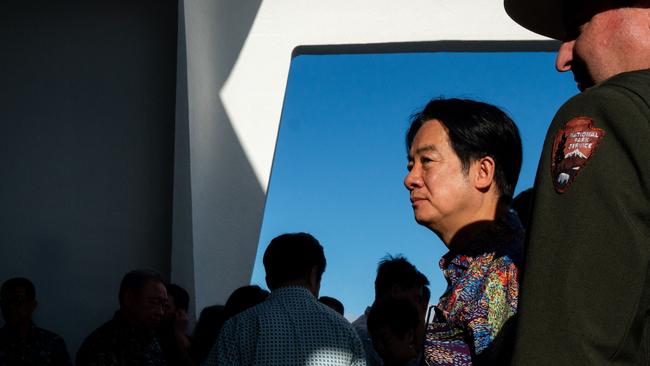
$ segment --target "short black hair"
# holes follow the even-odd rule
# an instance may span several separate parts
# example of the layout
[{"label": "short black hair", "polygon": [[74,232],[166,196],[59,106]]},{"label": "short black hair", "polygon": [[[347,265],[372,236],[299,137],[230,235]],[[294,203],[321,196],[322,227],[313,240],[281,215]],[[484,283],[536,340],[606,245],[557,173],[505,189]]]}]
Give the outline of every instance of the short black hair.
[{"label": "short black hair", "polygon": [[184,310],[187,312],[189,308],[189,300],[190,302],[189,293],[185,289],[180,286],[176,284],[165,284],[166,290],[169,296],[173,297],[175,306]]},{"label": "short black hair", "polygon": [[404,299],[388,298],[374,303],[369,313],[367,321],[368,331],[371,337],[379,331],[382,327],[386,326],[395,333],[398,337],[404,337],[409,330],[416,330],[420,321],[420,316],[417,307],[411,301]]},{"label": "short black hair", "polygon": [[410,289],[420,287],[428,284],[428,279],[416,269],[414,265],[410,263],[407,259],[400,255],[395,256],[387,255],[379,262],[375,284],[375,298],[378,299],[389,293],[395,284],[402,289]]},{"label": "short black hair", "polygon": [[428,304],[430,300],[431,296],[431,291],[427,285],[423,286],[423,292],[422,299],[423,303]]},{"label": "short black hair", "polygon": [[264,254],[263,258],[263,262],[267,277],[273,283],[268,286],[272,291],[279,285],[284,282],[306,278],[315,265],[317,268],[319,281],[325,269],[326,263],[323,249],[318,240],[308,233],[300,233],[289,233],[278,236],[271,241]]},{"label": "short black hair", "polygon": [[249,286],[244,286],[237,289],[230,295],[225,305],[224,311],[226,319],[228,319],[247,309],[260,303],[267,299],[269,292],[256,285],[247,285]]},{"label": "short black hair", "polygon": [[129,291],[141,292],[149,282],[158,282],[164,284],[164,281],[161,275],[156,271],[148,269],[140,269],[128,272],[123,278],[120,284],[119,295],[119,300],[120,306],[124,306],[124,295]]},{"label": "short black hair", "polygon": [[25,288],[27,300],[35,300],[36,297],[35,292],[35,287],[33,283],[29,279],[22,277],[15,277],[7,280],[3,283],[0,289],[0,300],[4,299],[11,292],[19,288]]},{"label": "short black hair", "polygon": [[495,162],[495,173],[494,178],[502,200],[508,203],[511,199],[520,173],[522,161],[522,144],[518,129],[513,120],[504,112],[495,106],[486,103],[464,99],[446,99],[438,98],[432,100],[420,111],[411,116],[411,121],[406,137],[407,155],[410,150],[414,139],[420,128],[427,122],[435,119],[441,122],[446,128],[452,148],[459,158],[465,171],[468,172],[471,162],[486,156],[492,157]]},{"label": "short black hair", "polygon": [[321,296],[318,300],[320,301],[319,302],[328,307],[334,310],[338,313],[342,315],[344,315],[344,307],[343,303],[335,298],[327,296]]}]

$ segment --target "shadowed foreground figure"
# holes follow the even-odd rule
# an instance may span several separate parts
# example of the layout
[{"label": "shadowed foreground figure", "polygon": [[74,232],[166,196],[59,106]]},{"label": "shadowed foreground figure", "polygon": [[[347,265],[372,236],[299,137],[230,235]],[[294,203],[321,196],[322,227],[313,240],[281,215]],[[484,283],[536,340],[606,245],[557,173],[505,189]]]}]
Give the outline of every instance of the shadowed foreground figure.
[{"label": "shadowed foreground figure", "polygon": [[149,270],[135,270],[126,274],[121,282],[119,294],[120,309],[116,312],[113,318],[90,334],[83,342],[77,354],[76,366],[159,366],[166,365],[165,358],[155,332],[161,321],[167,300],[167,292],[161,276],[157,273]]},{"label": "shadowed foreground figure", "polygon": [[440,260],[439,265],[449,285],[435,308],[435,316],[426,333],[425,358],[429,365],[505,364],[510,352],[511,327],[517,310],[519,286],[519,265],[522,254],[523,230],[516,214],[508,208],[518,178],[522,157],[520,136],[514,122],[498,108],[484,103],[458,99],[434,99],[420,112],[413,117],[407,136],[408,170],[404,183],[409,192],[416,221],[434,232],[450,250]]},{"label": "shadowed foreground figure", "polygon": [[32,316],[37,306],[34,284],[28,279],[24,278],[12,278],[4,282],[0,290],[0,305],[5,323],[0,330],[0,366],[32,366],[68,366],[72,365],[64,340],[56,334],[35,326],[32,320]]},{"label": "shadowed foreground figure", "polygon": [[227,320],[248,309],[262,302],[268,298],[269,292],[256,285],[247,285],[249,286],[244,286],[237,289],[230,295],[225,305],[225,316]]},{"label": "shadowed foreground figure", "polygon": [[382,359],[385,366],[408,366],[419,357],[422,346],[424,327],[418,308],[413,302],[405,299],[388,298],[374,303],[368,315],[368,328],[374,348]]},{"label": "shadowed foreground figure", "polygon": [[266,281],[271,293],[267,300],[237,315],[226,322],[216,344],[204,365],[225,365],[284,365],[288,366],[329,365],[365,365],[363,347],[351,325],[340,315],[333,310],[319,303],[317,299],[321,279],[326,263],[322,247],[313,236],[303,233],[282,235],[272,240],[265,252],[263,259],[266,275]]},{"label": "shadowed foreground figure", "polygon": [[571,71],[581,93],[568,100],[557,112],[548,129],[537,173],[526,258],[526,264],[514,361],[518,365],[650,365],[650,135],[650,0],[505,0],[505,8],[509,15],[521,25],[537,33],[563,41],[557,54],[556,67],[559,72]]},{"label": "shadowed foreground figure", "polygon": [[190,354],[195,364],[199,365],[205,360],[215,343],[222,326],[226,319],[224,307],[223,305],[213,305],[204,308],[201,312],[193,332]]},{"label": "shadowed foreground figure", "polygon": [[[424,298],[424,294],[426,287],[429,283],[428,279],[412,264],[405,258],[401,256],[391,256],[389,255],[380,261],[377,270],[377,274],[374,285],[375,289],[375,299],[373,304],[389,299],[405,299],[411,301],[419,310],[423,323],[426,311],[426,306]],[[370,366],[379,366],[383,365],[382,359],[373,346],[373,342],[368,329],[368,317],[372,307],[368,307],[362,315],[351,323],[359,336],[363,344],[366,355],[366,363]],[[417,365],[418,360],[412,362]],[[428,304],[428,297],[426,301]]]},{"label": "shadowed foreground figure", "polygon": [[188,326],[187,312],[189,308],[189,293],[177,284],[165,284],[168,296],[163,317],[160,326],[157,331],[157,335],[168,365],[185,366],[192,366],[193,362],[190,355],[190,339],[187,334]]}]

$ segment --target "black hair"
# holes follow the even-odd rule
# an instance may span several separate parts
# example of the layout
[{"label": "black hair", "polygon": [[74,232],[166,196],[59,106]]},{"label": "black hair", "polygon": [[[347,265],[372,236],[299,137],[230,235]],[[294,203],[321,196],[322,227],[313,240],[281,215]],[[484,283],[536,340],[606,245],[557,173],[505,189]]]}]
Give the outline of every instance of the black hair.
[{"label": "black hair", "polygon": [[428,286],[424,285],[423,288],[422,302],[426,304],[428,304],[430,300],[431,296],[431,292]]},{"label": "black hair", "polygon": [[533,197],[534,193],[533,188],[530,188],[521,192],[513,199],[511,204],[511,208],[516,211],[522,225],[525,230],[528,230],[530,221],[532,205]]},{"label": "black hair", "polygon": [[379,331],[382,327],[386,326],[395,333],[398,337],[404,337],[409,330],[415,331],[420,321],[420,316],[417,307],[411,301],[404,299],[388,298],[374,303],[370,311],[367,320],[368,331],[371,336]]},{"label": "black hair", "polygon": [[342,315],[344,315],[344,306],[340,301],[335,298],[327,296],[322,296],[319,298],[319,302],[325,305],[334,310],[338,313]]},{"label": "black hair", "polygon": [[269,296],[269,292],[256,285],[251,285],[247,286],[244,286],[237,289],[230,295],[225,305],[225,317],[228,319],[237,314],[264,301]]},{"label": "black hair", "polygon": [[414,114],[411,118],[410,126],[406,136],[407,154],[410,150],[414,139],[421,126],[434,119],[441,122],[446,128],[452,148],[459,158],[465,171],[468,172],[470,163],[487,155],[495,160],[495,171],[494,178],[502,200],[506,202],[510,201],[519,176],[522,162],[522,144],[518,129],[512,119],[500,109],[487,103],[463,99],[446,99],[438,98],[430,101],[423,110]]},{"label": "black hair", "polygon": [[124,300],[125,294],[129,291],[133,291],[137,293],[141,292],[149,282],[158,282],[164,284],[162,277],[158,272],[147,269],[141,269],[128,272],[123,278],[120,284],[119,297],[120,306],[124,306]]},{"label": "black hair", "polygon": [[405,290],[419,287],[429,283],[426,277],[418,271],[414,265],[410,263],[407,259],[400,255],[396,256],[387,255],[379,262],[375,284],[375,299],[378,299],[389,293],[395,284],[400,288]]},{"label": "black hair", "polygon": [[173,297],[175,306],[184,310],[187,312],[189,308],[189,300],[190,302],[189,293],[185,289],[178,285],[174,284],[165,284],[166,289],[168,296]]},{"label": "black hair", "polygon": [[271,241],[264,254],[263,261],[267,277],[273,283],[268,286],[272,291],[284,282],[307,278],[312,268],[316,266],[319,281],[325,269],[326,263],[323,248],[315,237],[307,233],[289,233],[278,236]]},{"label": "black hair", "polygon": [[25,288],[27,300],[35,300],[36,297],[35,292],[35,287],[29,279],[21,277],[15,277],[7,280],[3,283],[0,289],[0,300],[5,298],[9,293],[19,288]]}]

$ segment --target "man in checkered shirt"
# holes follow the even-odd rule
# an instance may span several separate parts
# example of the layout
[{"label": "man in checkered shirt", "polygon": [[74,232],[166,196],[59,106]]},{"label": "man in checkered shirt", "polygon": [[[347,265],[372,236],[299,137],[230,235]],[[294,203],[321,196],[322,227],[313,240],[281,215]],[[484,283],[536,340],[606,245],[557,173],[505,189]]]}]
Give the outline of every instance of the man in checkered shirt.
[{"label": "man in checkered shirt", "polygon": [[260,365],[312,366],[331,365],[344,365],[365,366],[365,353],[361,342],[354,330],[347,320],[333,310],[319,303],[317,299],[322,275],[325,269],[326,262],[322,246],[313,236],[305,233],[283,234],[273,239],[266,250],[263,260],[266,273],[266,281],[271,293],[268,299],[260,304],[245,311],[227,321],[220,334],[217,342],[203,366]]}]

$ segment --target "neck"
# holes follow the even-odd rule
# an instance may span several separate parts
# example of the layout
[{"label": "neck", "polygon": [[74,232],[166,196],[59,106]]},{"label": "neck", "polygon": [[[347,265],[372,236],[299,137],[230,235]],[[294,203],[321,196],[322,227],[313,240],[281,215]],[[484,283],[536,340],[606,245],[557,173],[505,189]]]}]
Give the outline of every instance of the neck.
[{"label": "neck", "polygon": [[280,284],[276,287],[276,291],[278,289],[289,287],[301,287],[305,288],[311,292],[314,296],[318,296],[315,293],[313,286],[307,281],[303,280],[294,280],[290,281],[286,281]]},{"label": "neck", "polygon": [[440,235],[441,239],[450,250],[458,251],[463,249],[466,244],[470,242],[483,231],[499,217],[507,211],[507,205],[502,204],[497,197],[490,197],[482,202],[475,210],[470,211],[467,218],[466,216],[462,223]]}]

